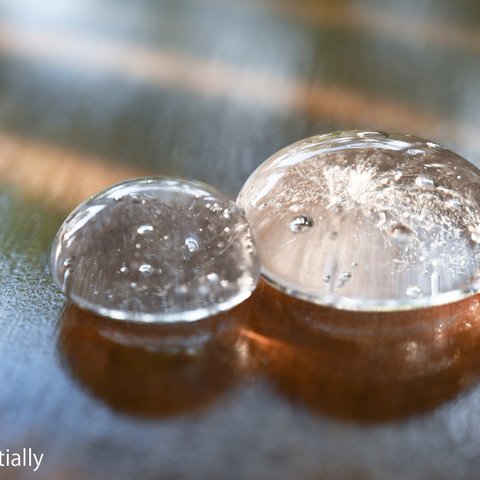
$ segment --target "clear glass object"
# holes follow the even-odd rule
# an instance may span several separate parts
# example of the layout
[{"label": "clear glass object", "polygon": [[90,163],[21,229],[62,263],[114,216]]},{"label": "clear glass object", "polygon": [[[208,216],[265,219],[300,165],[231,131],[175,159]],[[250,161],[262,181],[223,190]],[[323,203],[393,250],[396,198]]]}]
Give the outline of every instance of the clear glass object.
[{"label": "clear glass object", "polygon": [[272,156],[251,175],[240,192],[236,203],[245,211],[256,241],[264,276],[276,287],[294,296],[316,303],[351,310],[386,310],[409,309],[441,304],[461,299],[479,290],[480,262],[480,172],[475,166],[456,154],[436,144],[413,136],[375,132],[351,131],[315,136],[290,145]]},{"label": "clear glass object", "polygon": [[92,197],[74,210],[59,229],[52,248],[51,265],[53,276],[58,287],[76,304],[101,315],[119,319],[143,322],[193,321],[229,309],[246,299],[255,287],[260,274],[257,252],[244,214],[236,204],[211,187],[195,181],[163,177],[152,177],[132,180],[116,185]]}]

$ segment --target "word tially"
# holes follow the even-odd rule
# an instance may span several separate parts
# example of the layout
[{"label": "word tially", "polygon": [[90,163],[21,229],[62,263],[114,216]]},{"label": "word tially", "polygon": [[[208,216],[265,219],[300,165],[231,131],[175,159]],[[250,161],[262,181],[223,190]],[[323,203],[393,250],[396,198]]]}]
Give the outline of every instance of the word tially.
[{"label": "word tially", "polygon": [[34,467],[32,471],[36,472],[40,466],[44,456],[43,452],[38,457],[37,454],[32,452],[32,448],[23,448],[20,453],[16,452],[11,452],[8,448],[4,451],[0,450],[0,467]]}]

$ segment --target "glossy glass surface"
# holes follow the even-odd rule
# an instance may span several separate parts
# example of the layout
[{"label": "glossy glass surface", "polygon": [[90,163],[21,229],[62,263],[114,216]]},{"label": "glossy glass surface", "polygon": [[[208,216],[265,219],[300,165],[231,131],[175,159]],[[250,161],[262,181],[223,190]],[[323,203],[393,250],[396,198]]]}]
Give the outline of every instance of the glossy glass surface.
[{"label": "glossy glass surface", "polygon": [[264,275],[274,285],[292,295],[320,304],[355,310],[384,310],[407,309],[446,303],[460,299],[478,291],[480,270],[480,171],[462,157],[434,143],[407,135],[352,131],[312,137],[293,144],[273,155],[252,174],[240,192],[237,203],[245,211],[258,246]]},{"label": "glossy glass surface", "polygon": [[259,263],[246,219],[236,204],[211,187],[193,181],[156,177],[128,181],[110,188],[86,201],[73,211],[59,230],[52,249],[51,265],[55,281],[59,288],[78,305],[105,316],[120,319],[150,322],[186,321],[196,320],[233,307],[248,297],[256,285],[259,275]]}]

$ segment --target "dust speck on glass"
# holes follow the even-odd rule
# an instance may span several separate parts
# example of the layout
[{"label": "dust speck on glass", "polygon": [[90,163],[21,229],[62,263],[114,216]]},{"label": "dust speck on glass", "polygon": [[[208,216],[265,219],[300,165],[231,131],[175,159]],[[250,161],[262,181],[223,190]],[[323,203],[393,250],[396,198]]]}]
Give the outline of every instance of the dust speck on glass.
[{"label": "dust speck on glass", "polygon": [[52,248],[51,265],[56,284],[74,303],[99,314],[118,319],[147,322],[193,321],[229,309],[247,298],[256,286],[260,273],[258,257],[245,216],[236,204],[211,187],[194,181],[162,177],[151,177],[127,181],[110,188],[88,200],[73,211],[60,228]]},{"label": "dust speck on glass", "polygon": [[460,299],[479,291],[480,263],[480,171],[460,156],[434,143],[408,135],[353,131],[312,137],[293,144],[273,155],[250,176],[238,196],[237,203],[245,211],[256,241],[264,276],[276,287],[290,294],[319,304],[354,310],[385,310],[408,309],[441,304]]}]

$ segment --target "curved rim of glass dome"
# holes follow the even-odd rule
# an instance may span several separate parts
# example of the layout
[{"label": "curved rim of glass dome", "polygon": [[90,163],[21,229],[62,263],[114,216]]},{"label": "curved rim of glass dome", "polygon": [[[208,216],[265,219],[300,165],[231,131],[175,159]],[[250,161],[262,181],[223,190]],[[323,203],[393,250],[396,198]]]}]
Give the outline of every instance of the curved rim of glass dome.
[{"label": "curved rim of glass dome", "polygon": [[[347,144],[349,149],[362,148],[381,148],[398,151],[411,148],[411,144],[418,142],[424,144],[431,149],[438,150],[451,151],[450,150],[436,143],[414,135],[405,133],[370,130],[347,130],[315,135],[300,140],[286,146],[273,155],[275,158],[281,157],[284,152],[291,156],[292,146],[298,149],[295,153],[297,157],[304,147],[309,150],[313,147],[322,147],[322,153],[343,150]],[[353,142],[355,138],[358,138],[358,143]],[[328,148],[329,143],[333,144],[331,148]],[[309,151],[307,156],[311,156],[311,152]]]},{"label": "curved rim of glass dome", "polygon": [[62,224],[68,221],[73,215],[73,214],[87,203],[99,197],[103,196],[107,192],[109,192],[108,197],[115,198],[110,195],[117,189],[128,186],[130,184],[136,184],[141,183],[147,186],[156,181],[173,182],[177,184],[183,182],[192,186],[196,186],[202,188],[212,194],[218,195],[219,197],[234,201],[230,196],[226,195],[215,187],[201,181],[180,176],[158,175],[149,175],[151,176],[132,177],[115,183],[88,197],[77,206],[75,207]]},{"label": "curved rim of glass dome", "polygon": [[329,294],[320,296],[306,292],[287,284],[262,268],[261,274],[264,279],[275,288],[282,292],[301,300],[307,301],[315,305],[333,308],[340,310],[363,312],[386,312],[405,311],[421,309],[445,305],[457,302],[472,296],[480,292],[480,277],[475,279],[469,287],[464,289],[458,289],[438,294],[434,296],[428,296],[416,298],[411,298],[379,300],[367,299],[360,301],[338,295],[333,295]]},{"label": "curved rim of glass dome", "polygon": [[250,297],[254,289],[242,292],[223,302],[206,307],[183,312],[163,313],[147,313],[135,311],[127,311],[102,307],[86,301],[74,295],[70,295],[70,301],[77,306],[99,316],[122,321],[129,323],[150,324],[185,323],[207,319],[221,313],[227,312],[240,304]]}]

